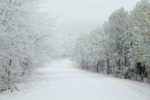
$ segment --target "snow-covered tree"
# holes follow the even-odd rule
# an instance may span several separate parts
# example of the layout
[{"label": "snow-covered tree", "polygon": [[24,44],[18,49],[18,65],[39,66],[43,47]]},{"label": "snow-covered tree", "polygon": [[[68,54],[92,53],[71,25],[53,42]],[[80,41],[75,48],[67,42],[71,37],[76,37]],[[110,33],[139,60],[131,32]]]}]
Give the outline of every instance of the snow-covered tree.
[{"label": "snow-covered tree", "polygon": [[[44,50],[46,51],[47,46],[51,44],[50,43],[44,45],[44,40],[46,40],[45,37],[50,38],[49,34],[51,33],[50,28],[51,27],[50,23],[51,21],[48,19],[42,19],[42,17],[39,21],[39,14],[34,14],[34,11],[31,10],[35,3],[34,0],[0,0],[0,89],[5,90],[9,89],[17,82],[22,79],[22,78],[30,69],[33,65],[35,60],[40,57],[41,59]],[[49,23],[50,24],[45,23],[45,24],[39,22],[44,21],[50,22]]]},{"label": "snow-covered tree", "polygon": [[149,52],[150,46],[150,2],[147,0],[141,0],[141,2],[137,3],[137,4],[133,11],[131,11],[131,15],[132,27],[131,31],[133,35],[132,39],[133,43],[132,41],[132,47],[131,52],[132,56],[131,58],[132,66],[134,66],[139,63],[141,63],[143,67],[144,65],[149,67],[150,65],[150,50]]},{"label": "snow-covered tree", "polygon": [[127,78],[138,80],[142,80],[144,77],[148,79],[148,75],[150,75],[150,60],[149,62],[150,48],[150,4],[148,0],[141,0],[136,6],[133,11],[129,13],[127,12],[122,8],[115,11],[111,14],[108,21],[104,23],[102,27],[98,28],[94,31],[87,35],[82,35],[77,41],[77,45],[75,51],[76,58],[78,62],[80,62],[81,65],[83,69],[93,70],[93,69],[97,71],[98,72],[104,72],[108,74],[112,74],[118,77],[122,77]]},{"label": "snow-covered tree", "polygon": [[122,8],[118,10],[113,13],[112,14],[109,18],[108,24],[106,28],[105,29],[105,34],[106,32],[109,36],[109,45],[112,47],[109,49],[112,49],[112,53],[114,53],[110,56],[114,58],[112,59],[116,59],[115,66],[119,66],[118,67],[116,71],[121,74],[124,68],[127,67],[127,63],[129,58],[129,50],[131,42],[130,39],[131,35],[128,30],[129,28],[129,24],[128,19],[129,21],[129,16],[127,12]]}]

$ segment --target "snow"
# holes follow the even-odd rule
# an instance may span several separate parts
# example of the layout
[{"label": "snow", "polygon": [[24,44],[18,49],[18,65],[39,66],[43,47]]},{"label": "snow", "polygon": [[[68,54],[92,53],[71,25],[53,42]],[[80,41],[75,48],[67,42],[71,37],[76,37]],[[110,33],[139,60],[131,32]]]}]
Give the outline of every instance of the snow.
[{"label": "snow", "polygon": [[68,59],[59,59],[61,60],[56,60],[49,63],[43,65],[43,67],[39,68],[34,72],[32,74],[30,78],[25,82],[18,85],[18,87],[20,91],[18,92],[10,93],[6,93],[0,94],[0,100],[150,100],[150,85],[138,82],[136,82],[128,80],[120,79],[107,76],[94,73],[88,72],[78,69],[72,61]]}]

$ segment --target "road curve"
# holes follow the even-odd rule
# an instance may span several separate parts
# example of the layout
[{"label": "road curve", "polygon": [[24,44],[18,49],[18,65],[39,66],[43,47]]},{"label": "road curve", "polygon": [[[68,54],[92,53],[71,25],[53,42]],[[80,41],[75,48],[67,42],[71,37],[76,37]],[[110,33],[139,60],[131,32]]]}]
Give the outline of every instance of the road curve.
[{"label": "road curve", "polygon": [[119,79],[106,76],[89,72],[83,71],[75,67],[73,63],[68,59],[62,59],[60,60],[56,60],[44,65],[40,68],[35,71],[30,78],[27,83],[24,83],[19,85],[20,89],[20,92],[10,93],[0,95],[0,100],[150,100],[150,86],[145,84],[128,80]]}]

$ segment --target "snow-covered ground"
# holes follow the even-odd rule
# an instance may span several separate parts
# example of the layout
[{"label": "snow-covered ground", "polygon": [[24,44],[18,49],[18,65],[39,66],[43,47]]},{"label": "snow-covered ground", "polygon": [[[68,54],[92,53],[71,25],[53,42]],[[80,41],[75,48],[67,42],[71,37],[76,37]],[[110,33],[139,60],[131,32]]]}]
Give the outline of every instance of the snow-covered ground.
[{"label": "snow-covered ground", "polygon": [[150,85],[145,84],[128,80],[119,79],[97,74],[84,71],[81,70],[76,68],[72,62],[68,59],[63,59],[61,60],[56,60],[48,64],[46,64],[42,67],[36,70],[27,81],[19,85],[18,86],[20,90],[19,92],[9,93],[0,94],[0,100],[150,100]]}]

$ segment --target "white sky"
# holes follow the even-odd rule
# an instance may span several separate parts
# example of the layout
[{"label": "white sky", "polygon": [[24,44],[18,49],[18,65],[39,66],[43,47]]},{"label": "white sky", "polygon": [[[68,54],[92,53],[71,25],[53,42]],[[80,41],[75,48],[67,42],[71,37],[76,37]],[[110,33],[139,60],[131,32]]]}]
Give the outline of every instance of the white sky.
[{"label": "white sky", "polygon": [[[45,3],[40,4],[41,9],[40,7],[39,11],[44,12],[51,16],[52,17],[60,17],[56,26],[59,28],[61,27],[62,28],[61,30],[69,31],[70,30],[80,30],[80,28],[89,28],[93,26],[94,27],[90,29],[92,29],[98,25],[98,24],[102,24],[103,21],[107,20],[110,14],[114,11],[122,7],[123,7],[127,10],[129,10],[133,9],[133,8],[139,0],[41,0]],[[89,25],[88,27],[88,24],[91,24],[91,26]],[[84,29],[82,29],[83,31],[84,33]]]}]

